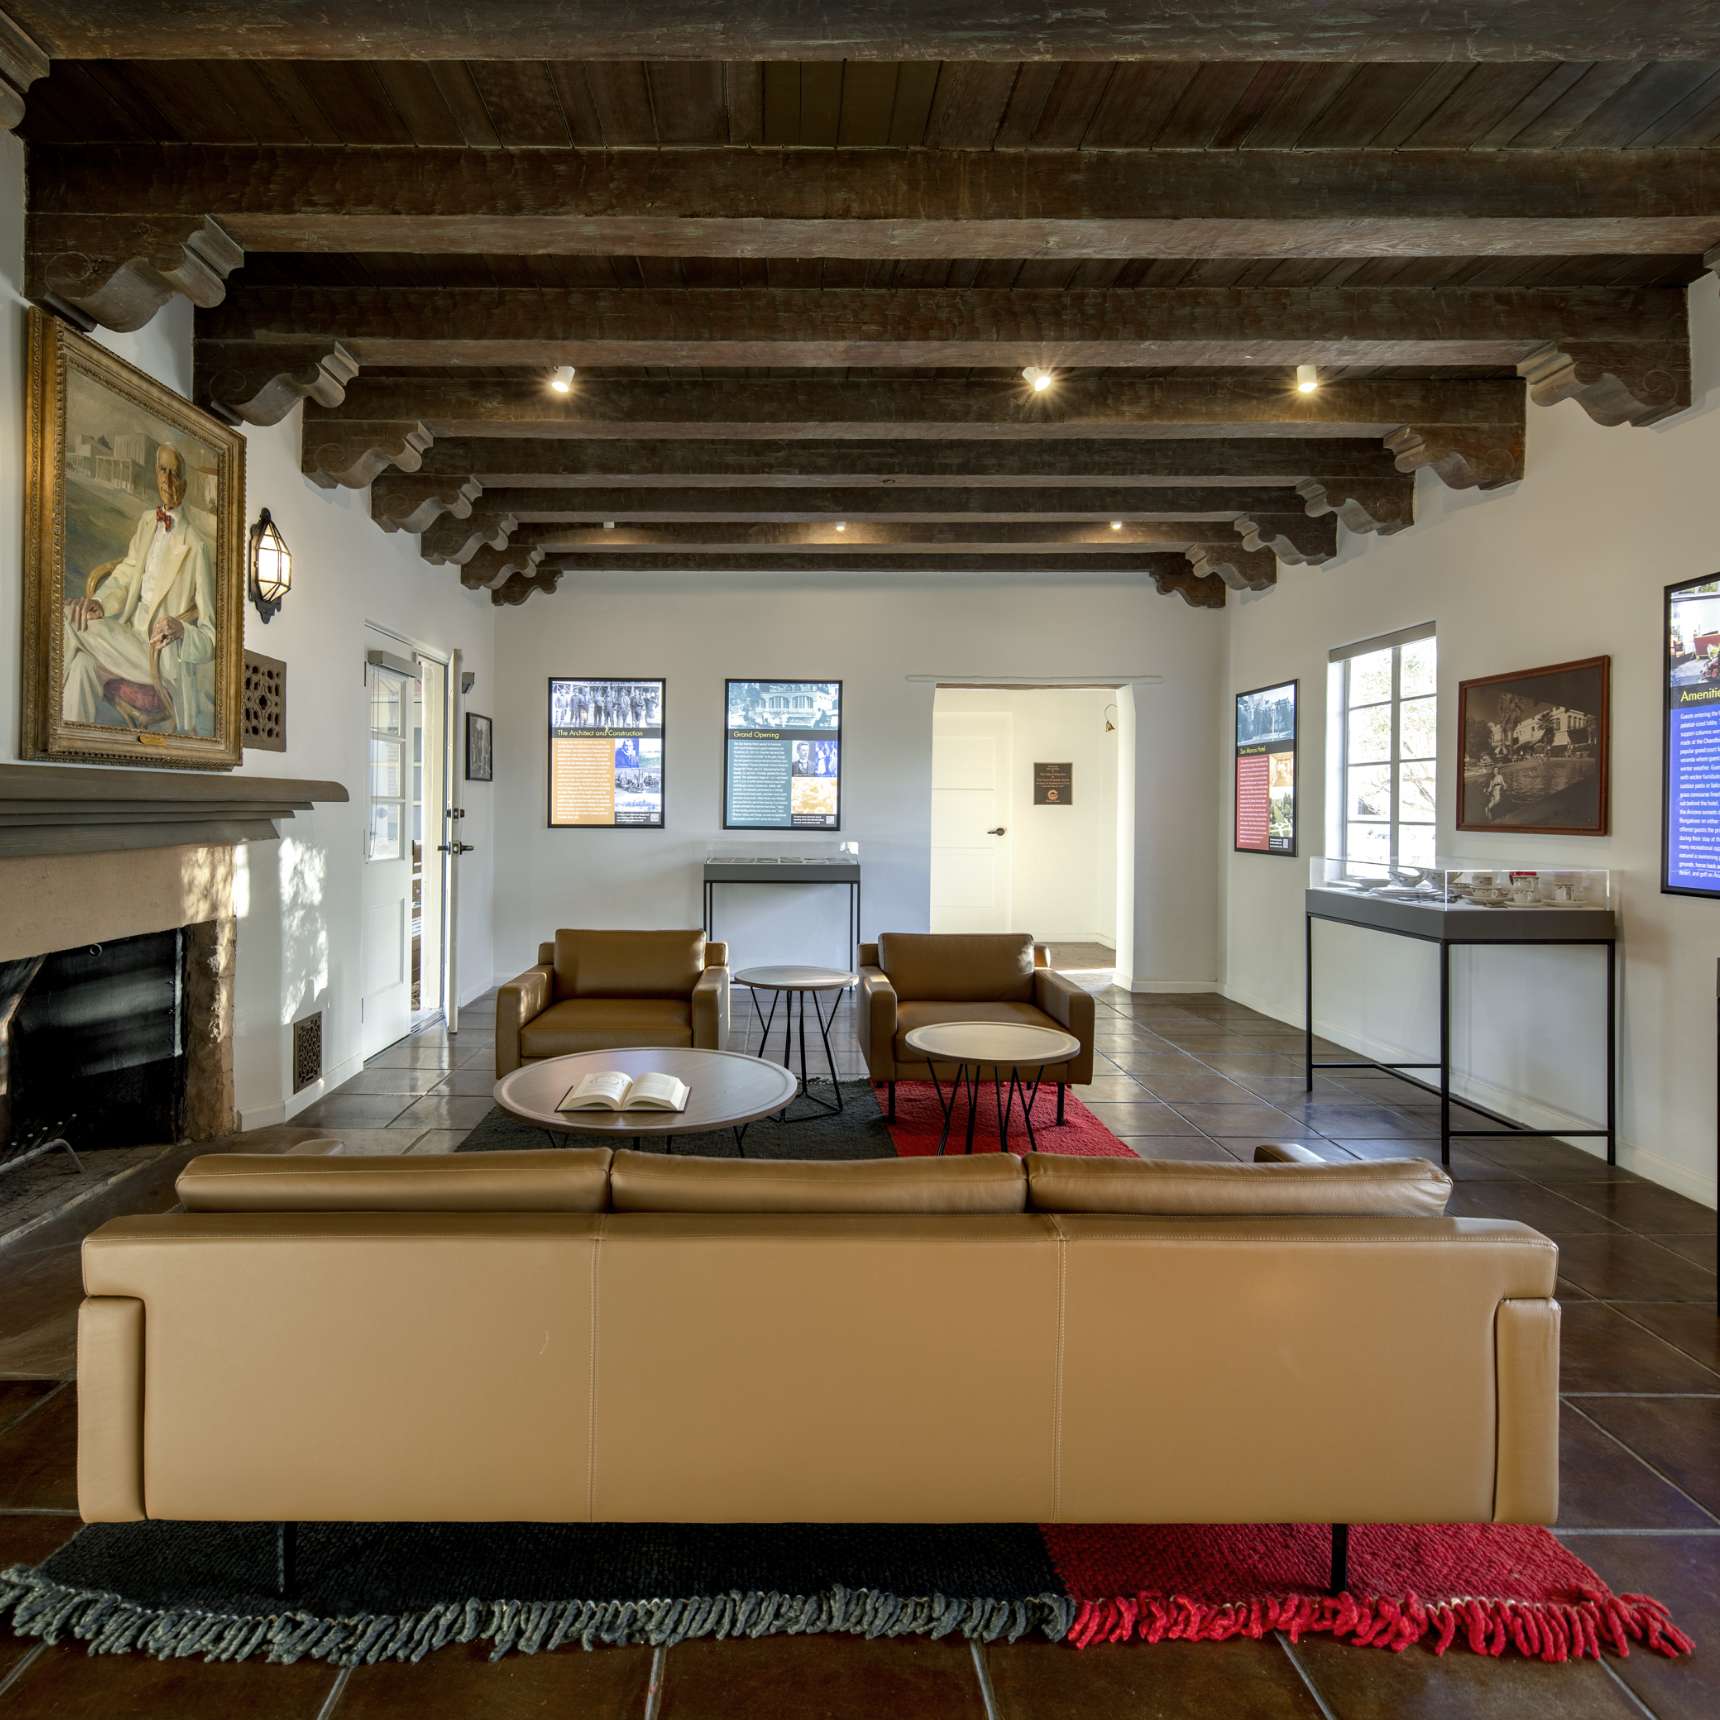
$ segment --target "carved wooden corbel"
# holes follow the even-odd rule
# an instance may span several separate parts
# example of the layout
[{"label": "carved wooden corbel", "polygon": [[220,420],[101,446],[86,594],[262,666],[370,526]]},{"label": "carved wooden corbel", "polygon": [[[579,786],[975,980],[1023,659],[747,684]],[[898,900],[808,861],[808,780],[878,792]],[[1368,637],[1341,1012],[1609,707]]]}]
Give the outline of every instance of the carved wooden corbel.
[{"label": "carved wooden corbel", "polygon": [[508,549],[485,546],[479,549],[461,566],[460,579],[469,590],[492,589],[504,585],[510,577],[528,574],[535,571],[544,554],[541,548]]},{"label": "carved wooden corbel", "polygon": [[1315,517],[1331,514],[1351,532],[1390,535],[1414,523],[1414,479],[1411,473],[1401,478],[1384,481],[1331,478],[1302,480],[1295,488],[1304,499],[1308,515]]},{"label": "carved wooden corbel", "polygon": [[491,603],[498,606],[517,606],[536,593],[553,593],[559,585],[562,575],[558,568],[526,574],[514,574],[491,592]]},{"label": "carved wooden corbel", "polygon": [[375,480],[370,491],[373,521],[384,530],[422,533],[444,515],[457,519],[468,518],[478,497],[483,493],[483,485],[477,477],[394,473],[386,473]]},{"label": "carved wooden corbel", "polygon": [[499,550],[507,546],[519,523],[514,514],[486,512],[462,520],[442,519],[421,534],[420,547],[425,558],[434,564],[465,563],[483,546]]},{"label": "carved wooden corbel", "polygon": [[1691,401],[1690,357],[1688,343],[1578,342],[1548,343],[1518,363],[1517,371],[1529,385],[1530,398],[1539,406],[1575,399],[1595,422],[1605,426],[1650,424],[1688,408]]},{"label": "carved wooden corbel", "polygon": [[1150,576],[1158,592],[1163,595],[1178,594],[1190,607],[1216,609],[1224,608],[1227,600],[1225,585],[1216,579],[1206,578],[1190,572],[1154,573]]},{"label": "carved wooden corbel", "polygon": [[24,113],[26,92],[32,83],[48,74],[50,57],[7,13],[0,12],[0,131],[16,128]]},{"label": "carved wooden corbel", "polygon": [[323,488],[364,488],[385,470],[416,471],[435,437],[422,422],[350,422],[342,419],[326,420],[315,416],[316,408],[307,405],[303,426],[301,464],[304,475]]},{"label": "carved wooden corbel", "polygon": [[176,292],[203,308],[218,304],[225,295],[227,276],[243,261],[243,249],[211,217],[91,216],[32,213],[26,222],[26,295],[36,302],[63,309],[91,324],[122,332],[143,327]]},{"label": "carved wooden corbel", "polygon": [[359,371],[356,358],[336,340],[274,345],[198,341],[194,345],[194,384],[197,403],[227,420],[265,426],[280,423],[301,400],[310,399],[327,408],[344,402],[347,385]]},{"label": "carved wooden corbel", "polygon": [[1246,549],[1268,551],[1286,563],[1302,565],[1317,564],[1331,559],[1337,552],[1337,518],[1333,515],[1313,516],[1305,512],[1300,514],[1240,515],[1232,522]]},{"label": "carved wooden corbel", "polygon": [[1448,487],[1492,489],[1521,480],[1524,469],[1524,439],[1520,427],[1430,427],[1402,426],[1383,437],[1384,446],[1394,455],[1399,471],[1412,472],[1429,466]]},{"label": "carved wooden corbel", "polygon": [[1203,577],[1215,579],[1232,589],[1258,591],[1269,589],[1276,584],[1278,559],[1270,550],[1246,548],[1239,543],[1234,549],[1217,545],[1199,545],[1184,552],[1195,573]]}]

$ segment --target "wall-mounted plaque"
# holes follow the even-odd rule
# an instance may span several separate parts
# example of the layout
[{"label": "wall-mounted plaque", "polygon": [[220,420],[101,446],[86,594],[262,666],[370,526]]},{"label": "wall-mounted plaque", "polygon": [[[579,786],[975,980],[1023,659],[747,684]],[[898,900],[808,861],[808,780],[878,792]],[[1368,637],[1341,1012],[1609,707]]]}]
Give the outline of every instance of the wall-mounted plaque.
[{"label": "wall-mounted plaque", "polygon": [[1061,806],[1072,804],[1072,762],[1036,762],[1033,766],[1033,804],[1038,805]]}]

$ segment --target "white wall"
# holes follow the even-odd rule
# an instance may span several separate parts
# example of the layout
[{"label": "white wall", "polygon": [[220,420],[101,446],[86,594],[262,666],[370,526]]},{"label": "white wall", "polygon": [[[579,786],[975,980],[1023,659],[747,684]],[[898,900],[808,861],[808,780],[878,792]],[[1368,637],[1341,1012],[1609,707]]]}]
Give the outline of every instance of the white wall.
[{"label": "white wall", "polygon": [[[493,609],[486,596],[466,592],[450,570],[425,564],[414,537],[384,534],[370,520],[367,493],[321,491],[299,473],[299,414],[275,427],[248,431],[246,519],[268,505],[294,555],[294,591],[267,627],[245,605],[247,647],[287,661],[287,752],[246,754],[242,774],[330,779],[345,784],[353,800],[299,815],[285,825],[285,839],[241,849],[235,1063],[242,1118],[248,1127],[275,1120],[315,1099],[319,1088],[289,1098],[288,1024],[312,1008],[325,1008],[325,1063],[331,1083],[345,1077],[357,1056],[358,942],[367,722],[362,673],[365,622],[373,621],[435,650],[461,649],[479,678],[472,702],[481,711],[494,692]],[[0,375],[0,573],[0,758],[16,759],[18,753],[25,321],[22,260],[23,149],[15,135],[0,135]],[[490,785],[465,785],[466,839],[478,845],[462,876],[461,947],[467,997],[486,989],[495,964],[489,919],[494,838]],[[190,392],[192,315],[189,302],[177,298],[136,334],[101,336],[107,347],[182,393]]]},{"label": "white wall", "polygon": [[[534,960],[538,941],[559,926],[694,926],[702,918],[701,867],[709,843],[770,841],[768,834],[721,831],[722,704],[724,676],[844,679],[843,832],[862,844],[864,936],[928,925],[933,680],[997,677],[1164,677],[1133,689],[1143,740],[1132,790],[1144,823],[1129,834],[1149,860],[1128,959],[1139,982],[1214,984],[1217,970],[1217,882],[1211,862],[1221,758],[1209,717],[1223,653],[1223,617],[1105,574],[1040,579],[878,575],[847,583],[790,572],[693,584],[649,575],[566,575],[555,598],[500,612],[497,627],[497,814],[509,837],[496,874],[498,972],[508,976]],[[546,829],[547,679],[553,675],[665,675],[667,679],[665,831]],[[741,965],[779,959],[846,964],[844,895],[782,886],[723,892],[716,923]]]},{"label": "white wall", "polygon": [[[1697,369],[1695,407],[1655,428],[1599,428],[1572,402],[1529,410],[1527,478],[1503,493],[1451,492],[1425,472],[1418,481],[1416,525],[1390,540],[1347,537],[1343,555],[1323,568],[1281,567],[1278,589],[1230,606],[1228,675],[1216,721],[1228,745],[1233,692],[1299,675],[1302,689],[1301,860],[1231,854],[1229,793],[1220,812],[1219,845],[1225,859],[1226,990],[1239,1000],[1296,1023],[1302,1019],[1302,898],[1309,856],[1323,851],[1327,649],[1430,619],[1438,624],[1440,716],[1439,853],[1477,860],[1610,867],[1621,919],[1621,1162],[1707,1202],[1715,1200],[1715,958],[1720,955],[1720,904],[1659,894],[1664,585],[1720,569],[1713,494],[1720,467],[1720,295],[1711,276],[1690,289]],[[1454,832],[1458,680],[1601,654],[1612,655],[1612,806],[1609,838],[1490,836]],[[1604,1009],[1599,956],[1591,951],[1496,951],[1455,953],[1454,1057],[1470,1093],[1545,1126],[1601,1115]],[[1344,927],[1316,927],[1316,1026],[1371,1053],[1437,1055],[1433,951]]]},{"label": "white wall", "polygon": [[[1072,688],[940,688],[937,692],[938,711],[1008,714],[1013,736],[1011,778],[1006,812],[1011,856],[1011,927],[1043,940],[1116,942],[1118,731],[1104,729],[1107,710],[1115,723],[1118,706],[1115,689]],[[1071,800],[1059,806],[1034,804],[1033,766],[1036,761],[1066,762],[1073,766]]]}]

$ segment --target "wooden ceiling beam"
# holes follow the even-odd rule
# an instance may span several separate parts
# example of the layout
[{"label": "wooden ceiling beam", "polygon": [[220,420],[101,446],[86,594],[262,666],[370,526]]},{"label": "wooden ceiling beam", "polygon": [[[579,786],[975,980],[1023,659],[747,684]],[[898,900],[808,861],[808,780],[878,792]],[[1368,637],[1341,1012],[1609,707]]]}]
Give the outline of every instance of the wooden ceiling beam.
[{"label": "wooden ceiling beam", "polygon": [[215,220],[238,246],[269,251],[895,258],[1032,258],[1694,254],[1720,243],[1720,151],[1697,149],[1005,151],[866,149],[481,150],[102,143],[42,146],[33,150],[25,267],[29,297],[57,294],[90,272],[90,259],[124,259],[126,223]]},{"label": "wooden ceiling beam", "polygon": [[348,388],[345,406],[337,411],[306,402],[303,421],[302,468],[319,485],[363,487],[389,466],[415,472],[437,435],[529,440],[758,440],[788,438],[880,440],[975,438],[1050,446],[1061,440],[1277,437],[1314,440],[1380,437],[1403,472],[1430,466],[1450,487],[1497,487],[1522,474],[1524,397],[1522,384],[1501,381],[1336,383],[1304,396],[1285,386],[1232,376],[1072,378],[1052,396],[1035,396],[1023,385],[923,381],[844,382],[812,377],[753,383],[615,381],[591,384],[561,398],[535,382],[451,382],[438,378],[361,378]]},{"label": "wooden ceiling beam", "polygon": [[15,10],[56,57],[160,59],[235,58],[361,59],[832,60],[1496,61],[1720,58],[1720,21],[1705,0],[1637,0],[1627,9],[1603,0],[1528,0],[1478,9],[1395,0],[1340,7],[1289,0],[1229,0],[1222,6],[1194,11],[1179,0],[1050,7],[1021,0],[870,0],[864,7],[771,0],[715,9],[697,1],[642,7],[634,0],[502,0],[476,12],[469,0],[340,0],[249,0],[226,9],[202,8],[192,28],[165,28],[157,0],[14,0]]},{"label": "wooden ceiling beam", "polygon": [[50,61],[47,52],[23,25],[6,12],[0,10],[0,131],[12,130],[23,117],[26,94],[31,84],[48,74]]},{"label": "wooden ceiling beam", "polygon": [[1131,551],[1105,555],[1072,554],[1049,550],[1042,553],[941,554],[933,557],[905,552],[896,556],[813,551],[793,556],[754,552],[670,552],[618,555],[611,561],[599,556],[572,556],[552,561],[546,557],[539,567],[584,574],[703,574],[717,577],[737,573],[824,573],[872,576],[986,573],[1095,576],[1140,575],[1188,568],[1187,553]]}]

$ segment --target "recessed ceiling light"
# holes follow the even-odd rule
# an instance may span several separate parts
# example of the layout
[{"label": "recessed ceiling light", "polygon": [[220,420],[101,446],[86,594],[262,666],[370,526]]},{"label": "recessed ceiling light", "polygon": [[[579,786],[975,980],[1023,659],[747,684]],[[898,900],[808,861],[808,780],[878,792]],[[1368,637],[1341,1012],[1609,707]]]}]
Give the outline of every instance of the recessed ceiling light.
[{"label": "recessed ceiling light", "polygon": [[603,529],[608,530],[612,530],[616,529],[616,522],[613,520],[607,520],[603,522]]},{"label": "recessed ceiling light", "polygon": [[847,529],[847,522],[844,520],[835,522],[835,530],[839,533],[845,533]]},{"label": "recessed ceiling light", "polygon": [[1036,393],[1043,393],[1051,387],[1054,381],[1054,372],[1036,365],[1023,368],[1022,375]]},{"label": "recessed ceiling light", "polygon": [[1317,391],[1320,385],[1317,367],[1312,364],[1302,364],[1297,366],[1296,377],[1297,392],[1304,394],[1311,394]]},{"label": "recessed ceiling light", "polygon": [[556,368],[548,384],[552,390],[563,395],[571,394],[576,367],[570,364],[564,364]]},{"label": "recessed ceiling light", "polygon": [[1113,520],[1109,522],[1111,531],[1120,531],[1124,523],[1120,520]]}]

